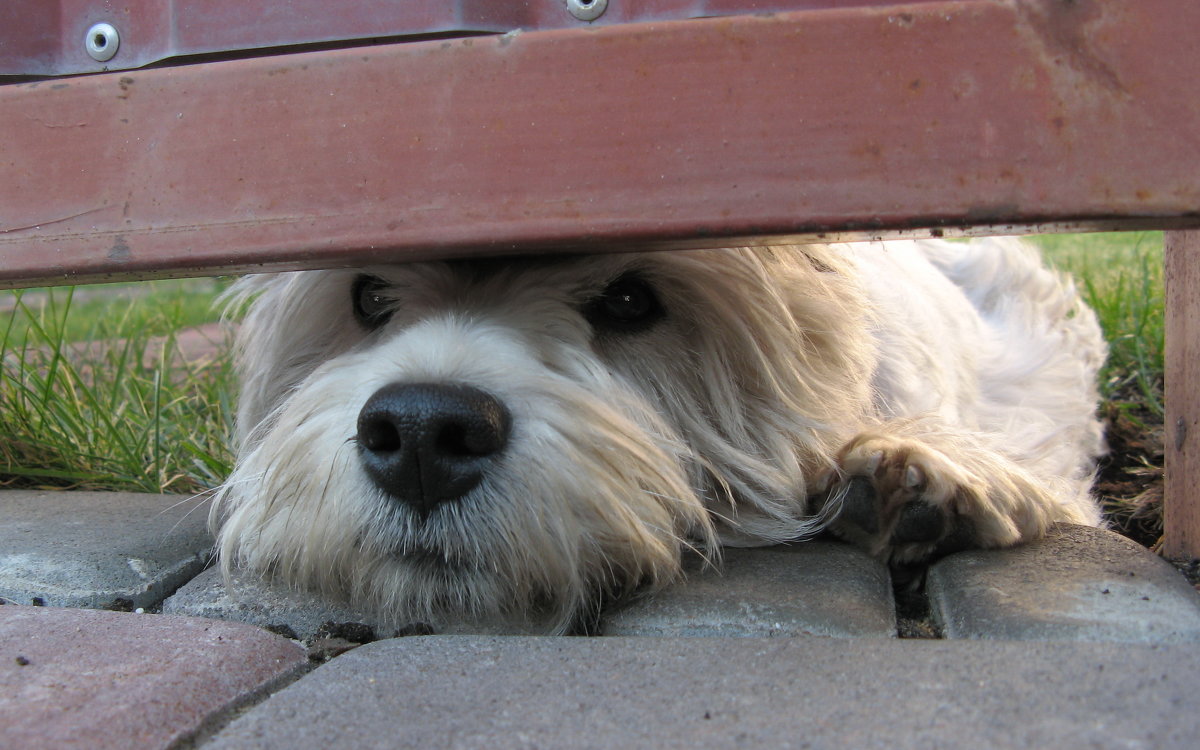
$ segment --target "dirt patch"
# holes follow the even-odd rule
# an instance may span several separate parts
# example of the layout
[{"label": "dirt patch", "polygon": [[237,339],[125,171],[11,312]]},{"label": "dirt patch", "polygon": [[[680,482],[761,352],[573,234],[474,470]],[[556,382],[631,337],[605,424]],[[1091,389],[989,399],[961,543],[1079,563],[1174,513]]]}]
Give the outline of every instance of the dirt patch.
[{"label": "dirt patch", "polygon": [[1200,559],[1188,561],[1176,561],[1174,564],[1191,584],[1198,590],[1200,590]]},{"label": "dirt patch", "polygon": [[1156,549],[1162,537],[1162,511],[1164,472],[1164,427],[1162,417],[1135,403],[1116,400],[1106,404],[1104,417],[1107,423],[1106,437],[1109,445],[1109,454],[1100,462],[1094,492],[1100,500],[1107,519],[1113,530],[1151,549]]}]

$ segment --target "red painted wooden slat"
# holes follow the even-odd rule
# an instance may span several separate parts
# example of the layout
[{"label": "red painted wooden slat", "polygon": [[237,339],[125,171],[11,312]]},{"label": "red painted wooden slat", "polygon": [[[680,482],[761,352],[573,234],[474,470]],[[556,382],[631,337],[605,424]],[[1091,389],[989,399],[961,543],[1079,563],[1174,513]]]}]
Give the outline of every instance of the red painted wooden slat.
[{"label": "red painted wooden slat", "polygon": [[1200,4],[1184,0],[1145,0],[1135,3],[1033,1],[1016,3],[982,1],[711,19],[384,46],[178,67],[0,87],[0,285],[98,280],[114,275],[177,275],[224,267],[315,267],[470,252],[496,254],[544,250],[719,245],[744,238],[1015,222],[1144,220],[1170,227],[1200,224],[1200,60],[1183,29],[1200,27]]}]

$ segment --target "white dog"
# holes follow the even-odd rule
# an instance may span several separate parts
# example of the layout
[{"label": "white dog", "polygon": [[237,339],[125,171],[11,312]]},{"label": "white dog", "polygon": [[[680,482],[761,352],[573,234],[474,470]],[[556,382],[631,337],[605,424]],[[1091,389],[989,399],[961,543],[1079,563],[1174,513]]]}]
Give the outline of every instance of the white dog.
[{"label": "white dog", "polygon": [[239,458],[213,509],[223,563],[348,600],[399,622],[451,616],[525,615],[561,632],[606,599],[676,578],[685,546],[711,554],[722,544],[766,544],[803,538],[825,527],[891,563],[918,561],[962,546],[999,547],[1038,537],[1056,520],[1096,525],[1100,515],[1089,493],[1093,463],[1103,447],[1094,380],[1106,351],[1094,316],[1064,278],[1044,268],[1033,251],[1013,239],[960,244],[935,241],[435,262],[251,277],[238,284],[239,296],[253,300],[240,333]]}]

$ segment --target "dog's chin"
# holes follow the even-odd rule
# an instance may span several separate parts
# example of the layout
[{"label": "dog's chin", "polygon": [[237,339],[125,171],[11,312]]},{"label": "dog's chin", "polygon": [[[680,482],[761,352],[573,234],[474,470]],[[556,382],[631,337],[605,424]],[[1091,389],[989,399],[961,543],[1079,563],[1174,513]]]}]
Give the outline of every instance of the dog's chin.
[{"label": "dog's chin", "polygon": [[450,551],[420,545],[403,545],[386,554],[394,565],[411,568],[417,576],[444,576],[448,574],[459,576],[479,573],[479,567],[475,562]]},{"label": "dog's chin", "polygon": [[[353,547],[365,561],[375,560],[399,567],[442,574],[449,572],[470,573],[484,568],[488,555],[502,554],[503,550],[491,548],[493,540],[477,535],[470,544],[466,544],[460,528],[477,525],[476,514],[459,510],[449,513],[443,508],[436,508],[429,512],[418,512],[408,509],[385,493],[370,492],[364,506],[378,508],[369,514],[370,522],[355,536]],[[460,505],[471,505],[469,500]]]},{"label": "dog's chin", "polygon": [[390,625],[400,627],[417,622],[429,625],[437,632],[445,628],[453,632],[470,632],[474,628],[487,632],[590,633],[603,603],[609,599],[608,592],[600,589],[574,592],[568,599],[562,591],[552,591],[543,586],[532,586],[517,590],[512,584],[512,577],[488,567],[481,562],[428,547],[410,546],[376,558],[367,588],[353,598],[358,603],[373,603],[372,610]]}]

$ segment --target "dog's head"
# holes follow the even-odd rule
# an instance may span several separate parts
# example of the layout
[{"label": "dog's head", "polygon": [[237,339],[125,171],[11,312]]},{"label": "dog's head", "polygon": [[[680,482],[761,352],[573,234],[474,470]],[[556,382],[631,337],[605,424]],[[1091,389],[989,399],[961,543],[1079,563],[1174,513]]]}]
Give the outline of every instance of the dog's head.
[{"label": "dog's head", "polygon": [[676,577],[683,547],[713,550],[716,538],[773,541],[805,533],[806,479],[830,466],[830,456],[869,398],[864,312],[852,282],[832,250],[778,248],[440,262],[252,277],[237,287],[251,301],[240,335],[239,458],[214,510],[223,561],[348,599],[399,620],[525,612],[561,629],[604,597]]}]

